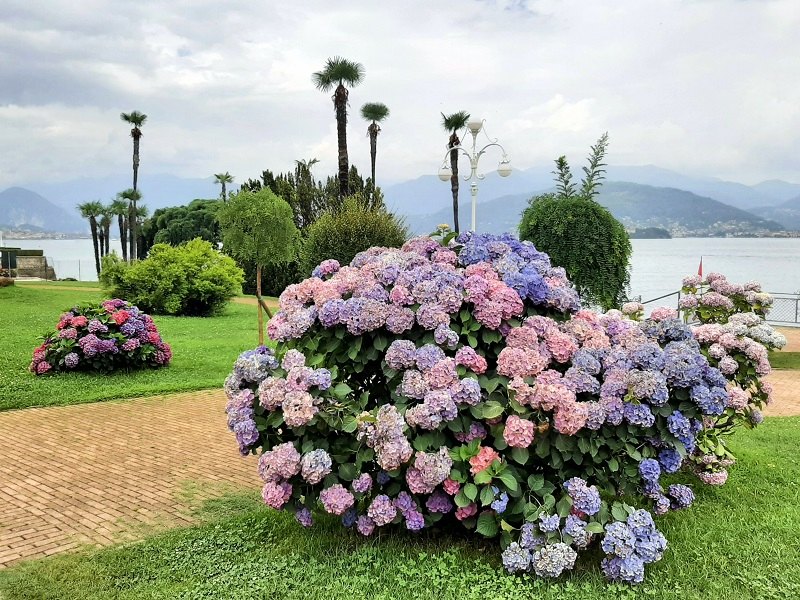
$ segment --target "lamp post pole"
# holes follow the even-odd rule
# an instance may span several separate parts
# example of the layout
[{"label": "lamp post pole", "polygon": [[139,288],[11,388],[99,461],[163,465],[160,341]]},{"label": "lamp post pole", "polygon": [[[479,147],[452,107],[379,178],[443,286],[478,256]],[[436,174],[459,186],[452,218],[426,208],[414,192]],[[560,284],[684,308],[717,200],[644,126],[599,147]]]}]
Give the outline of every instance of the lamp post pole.
[{"label": "lamp post pole", "polygon": [[478,134],[483,130],[485,135],[484,120],[472,119],[466,124],[472,136],[472,149],[466,148],[461,144],[448,149],[438,174],[441,181],[450,181],[452,174],[451,170],[447,163],[450,154],[454,149],[468,158],[470,162],[470,173],[463,176],[464,180],[470,182],[472,222],[471,231],[476,232],[476,213],[478,189],[478,180],[483,180],[486,176],[478,172],[478,164],[481,158],[490,147],[498,147],[503,154],[497,170],[498,174],[502,177],[508,177],[512,171],[510,161],[504,148],[496,140],[488,137],[489,142],[478,151],[477,144]]}]

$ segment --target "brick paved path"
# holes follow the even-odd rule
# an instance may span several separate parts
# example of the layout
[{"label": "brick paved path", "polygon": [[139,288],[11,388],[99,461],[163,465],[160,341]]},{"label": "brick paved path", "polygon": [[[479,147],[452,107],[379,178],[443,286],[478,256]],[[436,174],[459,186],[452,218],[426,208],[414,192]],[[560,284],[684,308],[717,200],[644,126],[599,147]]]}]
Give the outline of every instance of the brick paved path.
[{"label": "brick paved path", "polygon": [[[150,398],[62,407],[34,408],[0,413],[0,568],[20,560],[65,552],[84,544],[108,544],[140,537],[150,529],[191,523],[189,506],[202,499],[220,495],[233,486],[254,490],[260,488],[255,457],[239,458],[234,439],[225,426],[224,394],[219,390]],[[768,378],[775,387],[775,402],[765,412],[769,415],[800,415],[800,371],[774,371]],[[186,498],[187,485],[195,495]]]},{"label": "brick paved path", "polygon": [[255,457],[240,458],[233,435],[227,430],[224,412],[225,396],[220,390],[161,397],[61,407],[35,408],[0,413],[0,568],[21,559],[36,558],[69,550],[83,544],[105,544],[143,536],[146,531],[191,522],[190,505],[202,499],[220,495],[233,486],[259,489]]}]

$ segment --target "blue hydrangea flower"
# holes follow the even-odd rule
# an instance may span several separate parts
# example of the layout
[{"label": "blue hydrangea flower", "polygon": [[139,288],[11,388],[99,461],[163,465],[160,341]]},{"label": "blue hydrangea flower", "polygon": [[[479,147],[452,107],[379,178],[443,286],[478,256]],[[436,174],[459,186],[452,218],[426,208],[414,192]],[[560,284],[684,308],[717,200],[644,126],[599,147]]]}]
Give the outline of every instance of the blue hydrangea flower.
[{"label": "blue hydrangea flower", "polygon": [[547,533],[557,531],[559,527],[560,523],[560,519],[558,515],[548,515],[543,513],[539,517],[539,529],[543,532]]},{"label": "blue hydrangea flower", "polygon": [[669,473],[674,473],[678,471],[682,464],[682,457],[675,449],[669,448],[664,448],[659,453],[658,460],[664,472]]},{"label": "blue hydrangea flower", "polygon": [[639,472],[643,479],[650,482],[657,482],[661,475],[661,469],[658,461],[649,457],[648,459],[643,459],[639,464]]},{"label": "blue hydrangea flower", "polygon": [[504,568],[510,573],[522,572],[527,571],[530,566],[531,560],[531,552],[521,546],[516,542],[512,542],[503,552],[501,557]]}]

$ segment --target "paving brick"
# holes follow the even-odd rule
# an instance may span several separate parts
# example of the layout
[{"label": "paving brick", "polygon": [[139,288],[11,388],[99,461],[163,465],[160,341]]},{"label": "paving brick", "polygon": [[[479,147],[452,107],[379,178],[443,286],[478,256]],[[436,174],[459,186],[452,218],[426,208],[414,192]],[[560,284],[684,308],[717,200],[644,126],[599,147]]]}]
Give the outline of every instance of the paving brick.
[{"label": "paving brick", "polygon": [[[62,407],[34,408],[0,413],[0,454],[3,458],[0,474],[0,568],[20,561],[70,551],[83,544],[100,545],[136,539],[154,528],[189,524],[190,506],[197,506],[202,500],[220,495],[232,486],[256,489],[259,485],[255,457],[240,458],[233,435],[227,430],[224,411],[225,399],[221,389],[150,398]],[[192,494],[184,493],[189,486]]]}]

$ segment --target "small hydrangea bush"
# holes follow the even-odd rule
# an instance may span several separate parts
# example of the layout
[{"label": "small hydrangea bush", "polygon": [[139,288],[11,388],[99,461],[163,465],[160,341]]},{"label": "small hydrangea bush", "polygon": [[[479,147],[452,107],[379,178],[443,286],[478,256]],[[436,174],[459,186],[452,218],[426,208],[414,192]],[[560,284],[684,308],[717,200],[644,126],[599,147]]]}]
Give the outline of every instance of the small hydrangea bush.
[{"label": "small hydrangea bush", "polygon": [[170,346],[163,341],[152,318],[127,302],[116,298],[97,303],[80,304],[62,314],[54,332],[46,334],[42,345],[35,349],[30,370],[37,375],[65,371],[87,371],[107,373],[119,369],[129,370],[138,368],[167,366],[173,356]]},{"label": "small hydrangea bush", "polygon": [[315,510],[340,517],[344,525],[367,537],[390,525],[416,531],[428,527],[464,527],[486,537],[500,537],[503,566],[509,571],[555,578],[574,567],[579,552],[601,557],[601,569],[611,581],[642,582],[645,565],[660,560],[667,546],[651,515],[689,507],[695,497],[689,486],[668,482],[669,475],[689,466],[701,440],[744,400],[729,393],[730,379],[707,356],[691,330],[673,308],[638,322],[615,310],[602,314],[584,310],[563,269],[552,266],[548,256],[510,236],[462,234],[456,239],[441,230],[438,237],[413,238],[400,249],[372,248],[356,256],[348,267],[326,260],[305,281],[288,287],[280,297],[280,310],[268,325],[277,350],[262,347],[241,354],[226,382],[228,422],[243,454],[258,453],[265,504],[293,512],[301,525],[312,526]]},{"label": "small hydrangea bush", "polygon": [[784,348],[787,338],[763,321],[773,301],[770,294],[763,292],[758,282],[748,282],[743,285],[730,283],[723,274],[709,273],[705,279],[697,276],[684,277],[679,305],[685,321],[695,323],[693,333],[709,363],[720,370],[729,380],[729,409],[718,415],[706,416],[706,425],[698,441],[698,450],[692,457],[697,474],[705,483],[720,485],[728,479],[727,467],[733,464],[735,458],[728,449],[726,439],[739,426],[754,427],[763,421],[761,410],[771,401],[772,385],[761,378],[771,372],[767,351]]}]

